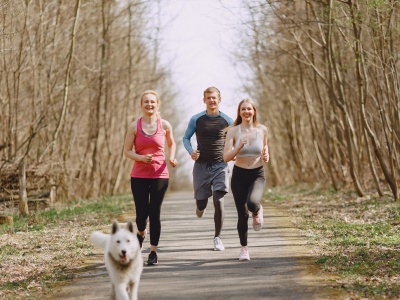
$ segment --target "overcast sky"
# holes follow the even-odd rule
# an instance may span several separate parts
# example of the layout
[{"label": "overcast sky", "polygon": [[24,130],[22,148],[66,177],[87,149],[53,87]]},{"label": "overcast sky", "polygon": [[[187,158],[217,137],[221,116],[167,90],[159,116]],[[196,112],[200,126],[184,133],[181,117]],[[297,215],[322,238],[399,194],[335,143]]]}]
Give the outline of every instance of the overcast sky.
[{"label": "overcast sky", "polygon": [[163,26],[161,38],[161,50],[160,54],[164,62],[173,62],[168,66],[172,71],[174,81],[184,99],[185,111],[189,113],[184,116],[188,121],[190,116],[205,109],[205,105],[202,100],[204,90],[210,86],[215,86],[220,89],[222,96],[221,110],[234,118],[236,113],[236,106],[243,96],[238,89],[240,85],[240,80],[232,62],[232,51],[240,46],[237,29],[240,22],[239,0],[227,0],[223,1],[213,0],[169,0],[161,1],[162,5],[161,11],[162,15],[161,20]]},{"label": "overcast sky", "polygon": [[[203,100],[203,91],[210,86],[216,86],[221,92],[223,98],[219,109],[235,120],[237,105],[244,96],[240,90],[240,78],[233,62],[232,52],[241,47],[238,29],[244,14],[240,9],[240,0],[161,0],[161,32],[159,36],[161,40],[160,51],[161,60],[172,72],[174,83],[180,93],[182,106],[184,113],[181,118],[182,130],[185,130],[191,116],[206,109]],[[184,154],[180,162],[180,172],[185,174],[193,167],[193,162],[182,146],[177,150]],[[192,146],[196,146],[195,137],[192,137]],[[182,136],[176,134],[176,140],[181,140]]]}]

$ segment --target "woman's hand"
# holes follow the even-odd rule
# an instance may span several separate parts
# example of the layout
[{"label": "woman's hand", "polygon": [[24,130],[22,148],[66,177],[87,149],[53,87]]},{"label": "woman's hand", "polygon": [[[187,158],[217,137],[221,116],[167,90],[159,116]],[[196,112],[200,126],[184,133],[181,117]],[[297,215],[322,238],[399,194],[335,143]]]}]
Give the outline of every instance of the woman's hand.
[{"label": "woman's hand", "polygon": [[173,159],[169,159],[171,160],[169,161],[171,166],[174,168],[177,166],[178,162],[174,157]]},{"label": "woman's hand", "polygon": [[248,139],[245,137],[246,138],[241,138],[237,147],[238,150],[240,151],[244,146],[245,145],[249,144],[248,143]]},{"label": "woman's hand", "polygon": [[262,155],[263,156],[263,160],[266,164],[269,160],[269,155],[268,146],[267,146],[265,147],[264,147]]},{"label": "woman's hand", "polygon": [[142,162],[149,163],[151,163],[153,155],[154,154],[145,154],[147,155],[143,155],[142,158]]}]

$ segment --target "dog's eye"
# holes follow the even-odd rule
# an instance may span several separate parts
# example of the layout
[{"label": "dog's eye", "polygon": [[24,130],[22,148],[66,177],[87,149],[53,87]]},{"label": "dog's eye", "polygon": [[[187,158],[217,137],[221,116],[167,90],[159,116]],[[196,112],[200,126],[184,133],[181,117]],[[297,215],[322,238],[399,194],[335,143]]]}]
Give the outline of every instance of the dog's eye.
[{"label": "dog's eye", "polygon": [[128,238],[127,242],[129,243],[130,241]]},{"label": "dog's eye", "polygon": [[120,241],[118,240],[115,242],[120,243]]}]

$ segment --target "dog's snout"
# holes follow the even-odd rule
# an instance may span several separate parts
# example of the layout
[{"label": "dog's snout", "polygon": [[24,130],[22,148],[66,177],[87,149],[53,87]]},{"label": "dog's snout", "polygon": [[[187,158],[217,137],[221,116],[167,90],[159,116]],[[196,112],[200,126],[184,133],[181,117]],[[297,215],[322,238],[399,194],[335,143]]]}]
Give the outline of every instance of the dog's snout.
[{"label": "dog's snout", "polygon": [[127,251],[126,250],[122,250],[121,252],[123,256],[125,256]]}]

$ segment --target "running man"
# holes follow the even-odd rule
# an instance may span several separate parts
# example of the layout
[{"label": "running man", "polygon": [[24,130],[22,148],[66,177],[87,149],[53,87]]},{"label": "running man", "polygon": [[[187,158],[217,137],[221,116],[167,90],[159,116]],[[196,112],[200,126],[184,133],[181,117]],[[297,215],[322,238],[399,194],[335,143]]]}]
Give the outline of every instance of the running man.
[{"label": "running man", "polygon": [[[195,161],[193,169],[193,175],[194,197],[196,201],[196,214],[199,219],[203,216],[208,203],[208,199],[212,196],[214,208],[215,208],[214,217],[215,228],[214,243],[214,251],[221,251],[225,249],[220,237],[224,219],[224,196],[229,190],[229,172],[228,165],[223,159],[223,151],[225,142],[226,128],[233,123],[232,119],[218,109],[221,102],[221,92],[215,87],[208,87],[203,94],[203,100],[206,105],[206,110],[199,113],[191,117],[187,128],[183,138],[183,144],[193,160]],[[190,139],[196,133],[197,147],[196,151],[193,149]]]}]

